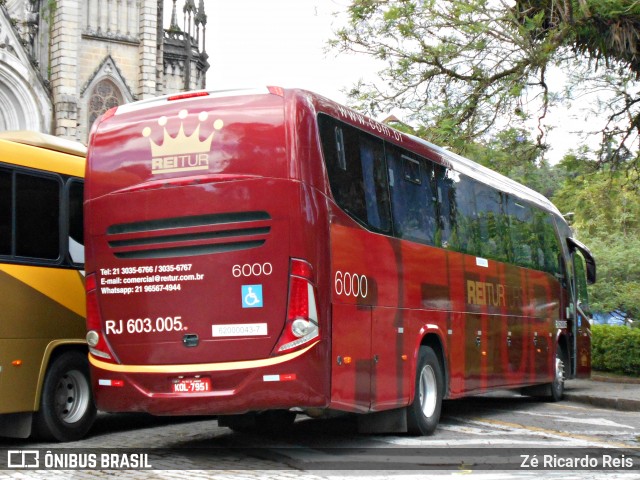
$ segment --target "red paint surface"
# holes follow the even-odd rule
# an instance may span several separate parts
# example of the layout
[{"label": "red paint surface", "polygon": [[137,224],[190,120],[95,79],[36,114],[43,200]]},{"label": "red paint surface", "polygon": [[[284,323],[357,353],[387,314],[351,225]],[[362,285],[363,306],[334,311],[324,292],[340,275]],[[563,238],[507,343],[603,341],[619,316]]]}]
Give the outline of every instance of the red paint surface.
[{"label": "red paint surface", "polygon": [[[210,393],[172,393],[172,383],[181,373],[112,373],[93,367],[97,404],[104,411],[146,411],[157,414],[217,414],[290,407],[324,407],[361,412],[405,406],[412,401],[418,348],[428,335],[441,343],[446,366],[449,397],[552,381],[557,336],[567,331],[556,329],[556,320],[564,319],[568,298],[559,281],[551,275],[489,260],[487,267],[477,265],[476,257],[367,232],[333,203],[317,131],[316,116],[321,111],[437,162],[439,154],[403,135],[364,117],[346,114],[337,105],[307,92],[285,90],[284,97],[267,94],[194,99],[171,102],[160,100],[147,108],[111,116],[92,132],[86,181],[87,273],[96,273],[98,314],[116,365],[172,365],[258,361],[278,356],[274,349],[286,324],[290,258],[305,259],[313,268],[320,334],[318,345],[296,359],[276,366],[201,373],[211,379]],[[164,115],[169,136],[175,137],[181,126],[186,137],[198,130],[200,142],[213,133],[206,171],[153,174],[150,140],[162,145],[164,130],[157,120]],[[126,294],[101,294],[101,287],[145,287],[146,283],[108,285],[109,279],[202,274],[201,280],[152,281],[148,284],[180,284],[180,290]],[[234,246],[231,251],[183,256],[177,253],[161,258],[117,258],[159,248],[194,248],[222,244]],[[212,337],[212,325],[267,324],[267,336]],[[261,285],[264,304],[261,308],[242,308],[242,285]],[[164,220],[192,217],[202,220],[217,215],[229,215],[229,222],[172,225]],[[234,266],[270,264],[270,274],[234,276]],[[158,318],[180,318],[183,330],[158,332]],[[140,232],[122,232],[115,227],[158,221],[160,226]],[[151,331],[126,331],[130,319],[150,320]],[[97,386],[97,378],[123,380],[123,388],[111,389]],[[189,264],[189,271],[158,273],[158,269]],[[240,221],[246,212],[266,212],[267,217]],[[262,375],[280,375],[289,381],[264,383]],[[198,346],[185,347],[184,335],[198,335]],[[469,282],[474,282],[475,302],[469,300]],[[153,273],[122,274],[140,267]],[[241,242],[261,242],[258,246],[242,247]],[[223,128],[213,129],[215,119],[223,121]],[[348,296],[345,287],[345,273],[351,282]],[[181,109],[189,112],[184,121],[178,117]],[[107,335],[105,321],[115,322]],[[208,113],[205,123],[198,118],[202,111]],[[122,325],[123,333],[114,333],[114,326]]]}]

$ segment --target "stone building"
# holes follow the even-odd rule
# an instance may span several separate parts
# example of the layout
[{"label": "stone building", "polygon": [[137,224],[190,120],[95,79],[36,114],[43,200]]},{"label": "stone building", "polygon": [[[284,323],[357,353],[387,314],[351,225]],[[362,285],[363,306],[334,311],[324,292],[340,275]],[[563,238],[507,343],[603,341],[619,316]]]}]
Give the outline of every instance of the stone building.
[{"label": "stone building", "polygon": [[[176,1],[150,0],[0,0],[0,130],[31,129],[85,142],[93,121],[108,108],[119,104],[160,95],[205,87],[205,76],[209,66],[204,45],[207,19],[203,1],[186,0],[180,13],[176,7]],[[162,27],[165,4],[173,10],[169,28]]]}]

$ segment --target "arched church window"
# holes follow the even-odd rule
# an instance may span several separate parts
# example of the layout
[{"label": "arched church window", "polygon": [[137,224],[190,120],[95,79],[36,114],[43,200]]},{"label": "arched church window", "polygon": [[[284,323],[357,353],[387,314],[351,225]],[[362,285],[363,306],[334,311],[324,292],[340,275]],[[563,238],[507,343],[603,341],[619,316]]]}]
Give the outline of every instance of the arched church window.
[{"label": "arched church window", "polygon": [[88,108],[89,118],[88,126],[91,127],[97,118],[111,108],[119,105],[123,103],[123,97],[117,86],[110,79],[104,79],[97,83],[93,89],[90,96]]}]

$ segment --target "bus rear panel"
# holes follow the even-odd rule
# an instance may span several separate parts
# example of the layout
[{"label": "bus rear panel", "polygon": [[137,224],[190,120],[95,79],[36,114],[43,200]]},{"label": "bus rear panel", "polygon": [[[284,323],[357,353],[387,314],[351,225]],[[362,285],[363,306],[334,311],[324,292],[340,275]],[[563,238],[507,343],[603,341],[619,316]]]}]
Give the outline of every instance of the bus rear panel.
[{"label": "bus rear panel", "polygon": [[154,414],[208,414],[237,413],[260,409],[326,406],[328,385],[324,336],[327,311],[320,311],[317,299],[318,259],[313,243],[296,240],[301,231],[310,231],[318,209],[303,185],[290,177],[283,97],[262,92],[251,95],[156,100],[144,109],[121,107],[93,131],[89,159],[86,204],[90,248],[87,257],[89,318],[88,325],[97,338],[91,352],[97,406],[106,411],[147,411]]}]

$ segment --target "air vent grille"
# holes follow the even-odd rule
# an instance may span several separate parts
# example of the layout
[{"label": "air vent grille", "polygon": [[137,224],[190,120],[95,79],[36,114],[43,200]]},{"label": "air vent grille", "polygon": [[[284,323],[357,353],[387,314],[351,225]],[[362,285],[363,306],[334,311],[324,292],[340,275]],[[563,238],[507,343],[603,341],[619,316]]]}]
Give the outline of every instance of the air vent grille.
[{"label": "air vent grille", "polygon": [[107,241],[114,255],[118,258],[162,258],[211,254],[259,247],[264,244],[271,230],[271,216],[266,212],[260,211],[201,215],[149,220],[113,225],[107,229]]}]

